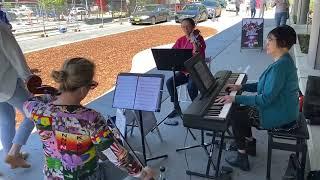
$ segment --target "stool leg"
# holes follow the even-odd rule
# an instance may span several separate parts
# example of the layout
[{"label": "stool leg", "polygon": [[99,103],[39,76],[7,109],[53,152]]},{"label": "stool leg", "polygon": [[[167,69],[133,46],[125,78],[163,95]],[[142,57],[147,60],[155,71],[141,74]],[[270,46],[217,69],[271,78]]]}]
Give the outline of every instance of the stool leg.
[{"label": "stool leg", "polygon": [[[301,139],[299,138],[297,138],[296,143],[297,145],[301,144]],[[296,154],[297,159],[299,159],[299,151],[297,149]]]},{"label": "stool leg", "polygon": [[272,150],[273,142],[272,135],[269,134],[268,139],[268,148],[267,163],[267,173],[266,178],[269,179],[270,179],[271,162]]},{"label": "stool leg", "polygon": [[301,161],[301,177],[299,177],[300,179],[298,180],[304,180],[305,165],[306,163],[307,147],[306,142],[305,140],[302,140],[303,147]]}]

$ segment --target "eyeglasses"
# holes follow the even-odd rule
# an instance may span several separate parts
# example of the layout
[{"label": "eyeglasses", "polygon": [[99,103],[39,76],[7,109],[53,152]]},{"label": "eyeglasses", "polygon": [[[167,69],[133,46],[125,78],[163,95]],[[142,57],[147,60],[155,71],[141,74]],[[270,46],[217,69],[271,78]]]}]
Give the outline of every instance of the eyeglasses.
[{"label": "eyeglasses", "polygon": [[267,42],[276,41],[277,39],[276,38],[272,38],[268,37],[267,40]]},{"label": "eyeglasses", "polygon": [[88,86],[91,90],[95,89],[98,85],[98,82],[94,81],[93,80],[89,86]]}]

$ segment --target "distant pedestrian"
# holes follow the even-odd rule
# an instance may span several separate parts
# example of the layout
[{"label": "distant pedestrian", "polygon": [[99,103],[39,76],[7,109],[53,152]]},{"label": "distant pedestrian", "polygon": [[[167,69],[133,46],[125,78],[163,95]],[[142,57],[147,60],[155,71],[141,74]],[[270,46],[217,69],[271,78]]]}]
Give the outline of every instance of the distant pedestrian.
[{"label": "distant pedestrian", "polygon": [[246,11],[246,15],[249,16],[250,8],[250,0],[245,0],[244,3],[245,3]]},{"label": "distant pedestrian", "polygon": [[266,0],[261,0],[260,3],[260,7],[259,18],[263,18],[264,17],[264,13],[266,6]]},{"label": "distant pedestrian", "polygon": [[239,15],[240,7],[240,0],[236,0],[235,2],[236,8],[236,15],[238,16]]},{"label": "distant pedestrian", "polygon": [[11,30],[12,28],[12,26],[9,21],[7,17],[6,12],[5,13],[2,9],[3,5],[0,1],[0,22],[3,22],[8,25]]},{"label": "distant pedestrian", "polygon": [[250,0],[251,15],[251,18],[254,18],[256,13],[256,0]]},{"label": "distant pedestrian", "polygon": [[276,7],[275,14],[275,18],[276,26],[282,26],[286,25],[286,22],[288,18],[289,8],[289,1],[287,0],[274,0],[272,3],[272,7]]}]

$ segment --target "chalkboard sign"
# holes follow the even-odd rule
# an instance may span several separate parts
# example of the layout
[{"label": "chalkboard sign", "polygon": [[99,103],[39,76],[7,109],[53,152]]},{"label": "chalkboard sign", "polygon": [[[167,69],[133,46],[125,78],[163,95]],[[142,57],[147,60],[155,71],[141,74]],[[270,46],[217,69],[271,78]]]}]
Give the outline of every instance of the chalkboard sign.
[{"label": "chalkboard sign", "polygon": [[242,20],[242,25],[241,44],[241,49],[263,49],[263,37],[264,19],[262,18],[245,18],[243,19]]}]

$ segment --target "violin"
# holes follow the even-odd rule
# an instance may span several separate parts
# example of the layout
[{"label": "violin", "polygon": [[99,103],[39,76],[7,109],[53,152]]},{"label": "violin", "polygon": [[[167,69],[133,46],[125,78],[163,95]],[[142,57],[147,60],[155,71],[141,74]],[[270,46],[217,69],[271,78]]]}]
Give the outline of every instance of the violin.
[{"label": "violin", "polygon": [[59,91],[55,88],[47,85],[42,85],[42,80],[39,76],[35,75],[33,75],[29,77],[26,82],[27,86],[27,89],[33,94],[44,94],[59,95]]},{"label": "violin", "polygon": [[194,31],[190,33],[190,37],[191,41],[192,42],[196,43],[197,46],[200,46],[200,42],[198,38],[200,35],[200,31],[198,29],[194,29],[196,30],[192,30]]}]

